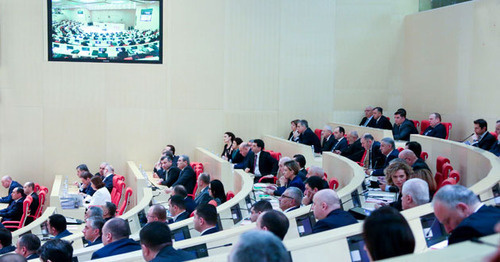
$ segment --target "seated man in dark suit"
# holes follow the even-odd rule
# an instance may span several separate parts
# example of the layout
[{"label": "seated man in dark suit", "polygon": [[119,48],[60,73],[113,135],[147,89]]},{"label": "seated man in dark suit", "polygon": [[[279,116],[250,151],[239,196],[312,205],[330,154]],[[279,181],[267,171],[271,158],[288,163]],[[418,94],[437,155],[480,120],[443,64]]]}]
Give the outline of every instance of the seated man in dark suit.
[{"label": "seated man in dark suit", "polygon": [[175,195],[170,198],[169,203],[169,210],[172,217],[171,221],[169,221],[169,223],[173,223],[181,221],[187,219],[190,215],[191,214],[186,211],[186,203],[183,197],[179,196],[180,195]]},{"label": "seated man in dark suit", "polygon": [[28,260],[33,259],[35,259],[39,257],[37,253],[37,252],[41,245],[41,241],[40,240],[36,235],[32,234],[25,234],[20,237],[17,243],[15,252],[20,255],[24,257]]},{"label": "seated man in dark suit", "polygon": [[101,206],[102,210],[103,210],[103,214],[102,216],[105,221],[106,222],[115,217],[117,208],[115,204],[111,202],[106,202],[105,205]]},{"label": "seated man in dark suit", "polygon": [[287,216],[282,212],[275,210],[266,211],[259,216],[257,220],[257,228],[265,231],[269,231],[275,235],[282,240],[283,240],[288,230],[289,226],[289,222]]},{"label": "seated man in dark suit", "polygon": [[102,229],[105,223],[104,219],[102,217],[94,216],[86,219],[85,227],[82,231],[83,234],[85,239],[88,243],[87,247],[95,245],[103,243],[102,242]]},{"label": "seated man in dark suit", "polygon": [[9,203],[12,201],[12,197],[11,194],[14,188],[18,187],[22,187],[22,185],[15,181],[14,182],[10,176],[3,176],[1,180],[2,185],[4,188],[8,188],[8,195],[0,198],[0,203]]},{"label": "seated man in dark suit", "polygon": [[382,154],[386,156],[384,164],[381,168],[375,169],[368,169],[364,172],[368,175],[379,176],[384,176],[384,171],[385,167],[387,167],[392,160],[398,158],[399,154],[399,152],[395,147],[395,143],[393,139],[388,137],[381,139],[380,148]]},{"label": "seated man in dark suit", "polygon": [[194,212],[194,229],[201,233],[201,237],[202,236],[218,232],[220,230],[217,226],[217,211],[215,206],[209,204],[201,205],[196,208]]},{"label": "seated man in dark suit", "polygon": [[[304,181],[305,187],[304,196],[302,200],[302,205],[307,205],[312,204],[312,201],[315,194],[320,190],[329,188],[328,184],[325,180],[320,177],[314,175],[310,175],[305,182]],[[320,169],[319,167],[311,166],[310,170],[314,168],[316,168]]]},{"label": "seated man in dark suit", "polygon": [[5,254],[13,251],[16,249],[15,246],[12,245],[12,234],[8,229],[2,228],[0,230],[0,254]]},{"label": "seated man in dark suit", "polygon": [[[500,139],[498,139],[493,145],[490,150],[490,152],[496,155],[496,156],[500,156]],[[497,135],[497,137],[500,137],[500,121],[499,119],[496,123],[496,127],[495,131]]]},{"label": "seated man in dark suit", "polygon": [[314,152],[317,153],[321,153],[321,145],[320,140],[316,134],[309,128],[308,123],[306,120],[299,120],[297,127],[298,132],[300,133],[298,142],[302,144],[308,145],[314,147]]},{"label": "seated man in dark suit", "polygon": [[259,200],[253,204],[250,210],[250,221],[252,222],[256,222],[259,216],[264,212],[269,210],[273,210],[272,204],[269,201],[265,200]]},{"label": "seated man in dark suit", "polygon": [[14,188],[11,194],[12,198],[12,201],[7,208],[0,210],[0,215],[2,218],[2,222],[7,221],[19,221],[21,218],[23,214],[23,202],[26,196],[22,187],[17,187],[15,188]]},{"label": "seated man in dark suit", "polygon": [[173,157],[170,155],[166,155],[162,157],[160,161],[161,165],[161,169],[159,169],[156,173],[159,178],[160,178],[159,182],[161,185],[165,185],[169,187],[171,187],[177,180],[181,171],[180,169],[175,166],[173,166]]},{"label": "seated man in dark suit", "polygon": [[[196,174],[192,167],[190,165],[190,161],[188,156],[186,155],[181,155],[178,160],[177,167],[182,170],[181,171],[177,180],[172,186],[173,188],[177,185],[183,185],[188,193],[189,194],[193,192],[196,182]],[[166,191],[167,193],[171,193],[171,189],[167,189]]]},{"label": "seated man in dark suit", "polygon": [[306,165],[306,158],[301,154],[297,154],[293,156],[293,160],[299,165],[299,171],[297,175],[299,177],[303,180],[301,181],[305,181],[307,176],[308,172],[305,167]]},{"label": "seated man in dark suit", "polygon": [[360,126],[362,126],[369,127],[374,125],[373,112],[373,107],[371,106],[367,106],[364,111],[365,115],[362,119],[359,125]]},{"label": "seated man in dark suit", "polygon": [[362,158],[364,153],[364,149],[361,144],[357,131],[352,131],[347,135],[347,139],[349,143],[349,145],[341,151],[339,150],[334,151],[334,152],[350,159],[355,162],[360,162]]},{"label": "seated man in dark suit", "polygon": [[392,130],[392,125],[388,118],[383,115],[383,109],[380,107],[376,107],[373,111],[373,117],[375,121],[374,122],[370,127],[382,129]]},{"label": "seated man in dark suit", "polygon": [[201,173],[198,177],[197,183],[198,185],[198,192],[196,195],[194,200],[197,206],[198,205],[207,204],[209,201],[213,199],[210,195],[209,191],[210,181],[210,175],[206,173]]},{"label": "seated man in dark suit", "polygon": [[196,206],[196,204],[192,198],[187,195],[187,192],[183,185],[178,185],[174,187],[173,186],[172,196],[176,195],[180,196],[184,199],[186,210],[186,211],[189,215],[195,210]]},{"label": "seated man in dark suit", "polygon": [[473,137],[473,141],[471,145],[477,147],[481,148],[481,149],[489,151],[496,141],[495,137],[488,132],[487,127],[487,122],[483,119],[478,119],[474,121],[474,130],[475,134]]},{"label": "seated man in dark suit", "polygon": [[418,131],[415,126],[413,122],[407,119],[406,118],[406,110],[401,109],[397,111],[396,111],[394,115],[394,121],[395,123],[393,127],[393,134],[394,140],[402,140],[409,141],[410,139],[410,135],[413,134],[418,134]]},{"label": "seated man in dark suit", "polygon": [[[23,189],[24,189],[24,193],[25,193],[27,197],[28,195],[32,197],[32,202],[30,206],[30,215],[35,215],[37,210],[39,206],[39,198],[36,192],[34,192],[34,190],[35,184],[32,182],[26,182]],[[33,218],[29,217],[28,216],[27,221],[28,224],[33,221]]]},{"label": "seated man in dark suit", "polygon": [[254,161],[254,154],[252,150],[251,149],[251,142],[242,142],[239,146],[239,153],[243,158],[243,160],[241,162],[237,163],[234,165],[234,169],[245,169],[250,165],[252,165],[249,163]]},{"label": "seated man in dark suit", "polygon": [[414,152],[409,149],[406,149],[400,152],[398,157],[406,161],[406,163],[412,167],[413,171],[419,170],[422,169],[427,169],[431,171],[429,167],[425,162],[423,159],[417,157]]},{"label": "seated man in dark suit", "polygon": [[140,241],[142,250],[143,258],[147,261],[155,262],[166,261],[185,261],[189,260],[196,259],[195,255],[185,251],[181,250],[177,250],[172,247],[172,243],[171,232],[169,228],[165,223],[157,222],[149,223],[142,228],[140,232]]},{"label": "seated man in dark suit", "polygon": [[105,186],[111,194],[113,187],[113,181],[114,173],[114,169],[111,165],[107,165],[104,170],[104,177],[102,181],[105,183]]},{"label": "seated man in dark suit", "polygon": [[67,230],[67,224],[66,220],[64,216],[59,214],[54,214],[49,217],[47,221],[47,227],[49,234],[53,235],[55,239],[59,239],[70,235],[73,234]]},{"label": "seated man in dark suit", "polygon": [[434,137],[438,138],[445,139],[447,134],[446,129],[446,127],[442,124],[441,123],[441,115],[438,113],[433,113],[429,115],[429,121],[430,125],[424,130],[423,135],[426,136]]},{"label": "seated man in dark suit", "polygon": [[128,221],[120,218],[113,218],[107,222],[104,226],[102,231],[102,235],[103,247],[93,253],[91,259],[96,259],[136,251],[141,249],[141,246],[134,240],[129,238],[130,232]]},{"label": "seated man in dark suit", "polygon": [[254,159],[251,161],[247,161],[247,165],[244,172],[252,172],[255,176],[254,181],[258,182],[259,178],[263,176],[270,175],[268,174],[276,175],[278,168],[278,161],[272,157],[269,152],[263,151],[265,147],[264,141],[260,139],[255,139],[251,146],[252,151],[254,155]]},{"label": "seated man in dark suit", "polygon": [[337,228],[348,225],[357,223],[357,221],[349,212],[343,211],[340,207],[340,202],[339,198],[337,194],[334,190],[328,189],[323,189],[315,194],[313,200],[314,203],[313,210],[315,218],[318,220],[313,228],[313,233],[323,232],[324,231]]},{"label": "seated man in dark suit", "polygon": [[288,187],[281,195],[279,198],[279,205],[281,210],[285,213],[292,211],[299,208],[302,202],[303,194],[301,190],[299,188],[295,187]]},{"label": "seated man in dark suit", "polygon": [[93,194],[97,191],[92,188],[91,183],[92,174],[89,172],[88,172],[85,171],[80,174],[81,183],[82,182],[79,189],[79,192],[85,197],[88,195],[93,196]]},{"label": "seated man in dark suit", "polygon": [[162,205],[158,204],[155,204],[150,207],[146,215],[147,221],[147,223],[155,222],[156,221],[164,223],[168,222],[167,221],[167,212],[166,208]]},{"label": "seated man in dark suit", "polygon": [[380,149],[380,143],[376,141],[374,141],[374,137],[371,134],[367,133],[363,135],[361,139],[361,143],[366,152],[367,152],[364,159],[364,168],[371,169],[375,169],[382,168],[385,162],[385,155],[383,155]]},{"label": "seated man in dark suit", "polygon": [[328,152],[332,151],[333,145],[336,143],[335,138],[333,135],[333,130],[331,126],[327,125],[326,124],[322,131],[323,133],[322,148],[322,152],[328,151]]},{"label": "seated man in dark suit", "polygon": [[347,139],[343,136],[345,136],[345,130],[343,127],[339,126],[334,129],[334,133],[335,141],[336,141],[332,148],[332,152],[345,150],[344,149],[348,146]]},{"label": "seated man in dark suit", "polygon": [[460,242],[493,234],[495,233],[494,228],[500,219],[500,209],[492,206],[487,206],[480,202],[476,194],[465,187],[460,185],[447,185],[438,190],[432,201],[436,218],[442,223],[446,230],[450,235],[448,241],[449,244],[454,244]]}]

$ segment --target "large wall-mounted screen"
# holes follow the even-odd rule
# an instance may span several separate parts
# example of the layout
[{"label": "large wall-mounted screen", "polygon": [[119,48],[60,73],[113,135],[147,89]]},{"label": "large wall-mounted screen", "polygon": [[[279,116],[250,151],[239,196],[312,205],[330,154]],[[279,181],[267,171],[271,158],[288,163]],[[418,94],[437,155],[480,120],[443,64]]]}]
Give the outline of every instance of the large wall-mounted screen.
[{"label": "large wall-mounted screen", "polygon": [[144,63],[162,63],[162,0],[48,0],[48,44],[49,61],[74,61],[97,62]]}]

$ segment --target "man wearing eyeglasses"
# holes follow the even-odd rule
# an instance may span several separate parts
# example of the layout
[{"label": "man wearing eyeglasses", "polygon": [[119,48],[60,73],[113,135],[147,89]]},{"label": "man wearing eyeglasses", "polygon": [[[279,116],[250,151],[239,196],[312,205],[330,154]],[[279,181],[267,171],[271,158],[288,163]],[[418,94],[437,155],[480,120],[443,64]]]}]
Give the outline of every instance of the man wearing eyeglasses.
[{"label": "man wearing eyeglasses", "polygon": [[302,192],[299,188],[293,187],[288,187],[284,192],[279,198],[279,202],[280,208],[284,213],[294,210],[300,207],[302,200],[303,196]]}]

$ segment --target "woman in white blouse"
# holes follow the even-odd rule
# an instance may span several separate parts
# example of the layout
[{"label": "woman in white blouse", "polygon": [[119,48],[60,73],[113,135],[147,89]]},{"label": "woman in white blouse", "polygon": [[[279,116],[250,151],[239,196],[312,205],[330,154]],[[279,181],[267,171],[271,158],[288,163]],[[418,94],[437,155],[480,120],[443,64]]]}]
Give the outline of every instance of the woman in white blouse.
[{"label": "woman in white blouse", "polygon": [[105,186],[105,184],[99,176],[93,176],[91,180],[91,184],[92,188],[96,191],[91,198],[89,205],[90,206],[94,206],[96,205],[101,206],[106,204],[106,202],[111,202],[111,196],[108,190]]}]

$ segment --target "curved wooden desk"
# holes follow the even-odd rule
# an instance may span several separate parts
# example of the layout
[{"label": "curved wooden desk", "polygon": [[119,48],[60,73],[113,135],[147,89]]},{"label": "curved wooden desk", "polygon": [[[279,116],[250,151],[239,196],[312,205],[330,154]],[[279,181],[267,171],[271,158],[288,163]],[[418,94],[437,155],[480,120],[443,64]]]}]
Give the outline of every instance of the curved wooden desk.
[{"label": "curved wooden desk", "polygon": [[313,166],[311,165],[318,166],[322,166],[322,160],[321,156],[316,157],[313,152],[311,146],[306,145],[294,142],[274,136],[270,135],[264,135],[263,139],[265,143],[265,148],[269,150],[273,150],[274,151],[279,152],[284,156],[292,157],[296,154],[302,154],[306,159],[306,167]]},{"label": "curved wooden desk", "polygon": [[31,233],[40,236],[42,235],[41,226],[48,218],[56,212],[56,207],[50,206],[45,209],[45,210],[41,216],[28,225],[24,226],[24,227],[13,232],[12,233],[12,243],[17,243],[18,238],[23,235],[27,233]]}]

